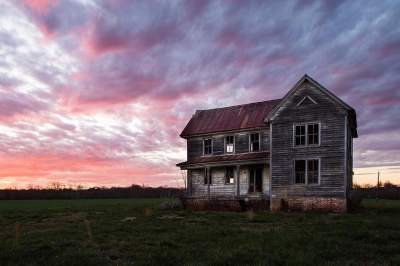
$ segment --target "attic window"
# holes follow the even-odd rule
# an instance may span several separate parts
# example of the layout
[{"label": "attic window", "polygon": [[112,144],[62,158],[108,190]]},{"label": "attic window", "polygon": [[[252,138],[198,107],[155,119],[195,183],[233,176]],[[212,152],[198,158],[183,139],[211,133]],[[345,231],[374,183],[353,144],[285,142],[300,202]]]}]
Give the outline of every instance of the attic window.
[{"label": "attic window", "polygon": [[297,105],[297,106],[306,105],[316,104],[318,103],[309,96],[305,96]]}]

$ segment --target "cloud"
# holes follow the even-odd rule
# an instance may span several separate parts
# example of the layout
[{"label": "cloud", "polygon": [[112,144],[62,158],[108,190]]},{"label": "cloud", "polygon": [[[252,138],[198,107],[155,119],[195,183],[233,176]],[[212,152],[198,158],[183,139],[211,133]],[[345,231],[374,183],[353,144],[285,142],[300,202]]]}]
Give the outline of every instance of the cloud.
[{"label": "cloud", "polygon": [[[399,106],[400,36],[398,32],[400,11],[399,2],[383,1],[378,5],[373,1],[300,1],[290,2],[268,1],[173,1],[161,2],[121,0],[113,1],[51,1],[29,0],[20,2],[6,1],[0,3],[0,151],[4,157],[3,170],[0,179],[14,183],[43,183],[55,180],[107,185],[117,184],[128,185],[133,182],[151,184],[174,184],[178,172],[174,164],[185,159],[185,142],[177,137],[195,110],[282,97],[298,78],[308,73],[337,94],[357,110],[360,137],[356,142],[355,163],[357,167],[400,164],[398,156],[399,148],[395,140],[400,129],[396,119],[400,114]],[[22,159],[27,157],[31,163],[25,164]]]}]

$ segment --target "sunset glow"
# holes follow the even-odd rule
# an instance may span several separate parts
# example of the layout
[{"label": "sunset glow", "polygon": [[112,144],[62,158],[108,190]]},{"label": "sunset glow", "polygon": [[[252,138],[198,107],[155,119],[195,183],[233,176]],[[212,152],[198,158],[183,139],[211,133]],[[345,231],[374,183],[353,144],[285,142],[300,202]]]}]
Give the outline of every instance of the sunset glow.
[{"label": "sunset glow", "polygon": [[186,142],[178,136],[196,110],[281,98],[303,74],[308,73],[357,110],[359,138],[354,141],[355,184],[376,184],[377,171],[381,173],[381,180],[400,184],[400,1],[380,1],[378,6],[374,1],[164,1],[36,0],[15,1],[0,0],[0,188],[38,186],[45,186],[53,181],[74,186],[127,186],[133,184],[156,186],[183,186],[182,173],[174,164],[186,160]]}]

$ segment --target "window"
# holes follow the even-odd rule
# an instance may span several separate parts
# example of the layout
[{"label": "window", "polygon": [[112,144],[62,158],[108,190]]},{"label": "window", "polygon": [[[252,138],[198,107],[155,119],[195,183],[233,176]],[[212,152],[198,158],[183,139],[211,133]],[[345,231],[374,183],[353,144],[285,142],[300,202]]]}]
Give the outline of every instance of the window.
[{"label": "window", "polygon": [[203,151],[204,155],[207,155],[212,154],[212,139],[204,139],[203,142]]},{"label": "window", "polygon": [[310,184],[318,184],[319,168],[319,160],[308,160],[307,163],[307,183]]},{"label": "window", "polygon": [[306,165],[305,160],[296,160],[295,163],[295,183],[298,184],[305,184],[305,183]]},{"label": "window", "polygon": [[225,141],[225,152],[228,153],[234,153],[234,136],[226,136]]},{"label": "window", "polygon": [[295,160],[295,184],[318,184],[319,182],[319,159],[313,159],[309,160]]},{"label": "window", "polygon": [[308,144],[309,145],[318,145],[319,143],[319,124],[315,123],[316,124],[308,124],[307,128]]},{"label": "window", "polygon": [[315,145],[319,145],[319,141],[320,133],[319,135],[320,128],[319,123],[305,123],[307,124],[295,125],[294,130],[294,145],[297,146]]},{"label": "window", "polygon": [[208,168],[204,168],[204,185],[212,184],[212,179],[211,170]]},{"label": "window", "polygon": [[260,149],[260,137],[259,133],[251,133],[250,136],[250,151],[254,152],[255,151],[259,151]]},{"label": "window", "polygon": [[231,167],[226,167],[225,178],[225,183],[228,184],[233,184],[234,182],[235,171],[235,167],[233,166],[229,166]]},{"label": "window", "polygon": [[296,146],[303,145],[305,145],[305,125],[297,125],[295,128],[295,142]]}]

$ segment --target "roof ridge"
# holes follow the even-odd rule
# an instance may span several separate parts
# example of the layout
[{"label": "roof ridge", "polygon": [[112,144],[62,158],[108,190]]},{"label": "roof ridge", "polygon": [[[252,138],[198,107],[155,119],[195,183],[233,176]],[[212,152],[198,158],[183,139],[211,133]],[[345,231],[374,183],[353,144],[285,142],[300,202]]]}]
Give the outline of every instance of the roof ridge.
[{"label": "roof ridge", "polygon": [[242,104],[227,106],[215,108],[205,109],[197,109],[196,112],[207,111],[223,109],[234,108],[240,107],[248,105],[258,104],[263,103],[276,101],[280,101],[283,99],[281,98],[277,99],[267,100],[263,101],[253,102]]}]

